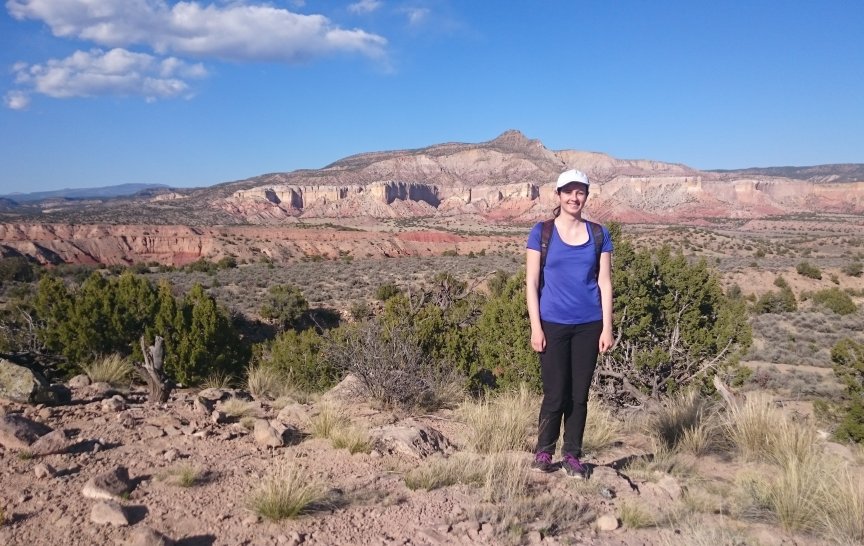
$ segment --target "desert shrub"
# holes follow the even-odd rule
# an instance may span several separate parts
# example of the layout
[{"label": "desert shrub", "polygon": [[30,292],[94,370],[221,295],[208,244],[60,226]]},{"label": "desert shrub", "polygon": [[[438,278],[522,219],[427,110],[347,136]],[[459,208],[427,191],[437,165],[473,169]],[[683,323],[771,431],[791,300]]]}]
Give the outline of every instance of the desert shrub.
[{"label": "desert shrub", "polygon": [[613,225],[610,230],[616,243],[613,273],[614,309],[614,332],[618,338],[613,350],[600,358],[596,381],[603,396],[621,403],[634,400],[643,401],[673,393],[694,382],[703,384],[719,371],[728,371],[736,366],[738,359],[752,341],[743,300],[727,298],[723,291],[717,274],[702,260],[691,264],[683,255],[672,255],[668,248],[636,250],[629,241],[621,237],[619,228]]},{"label": "desert shrub", "polygon": [[323,391],[333,386],[340,379],[340,372],[327,360],[322,358],[321,354],[324,338],[313,329],[309,329],[299,332],[289,330],[279,333],[275,339],[261,347],[262,354],[260,358],[263,365],[276,369],[283,373],[288,383],[296,389],[307,392]]},{"label": "desert shrub", "polygon": [[372,319],[359,323],[349,324],[327,334],[323,350],[326,359],[333,367],[343,373],[350,373],[357,377],[370,397],[383,406],[407,409],[435,407],[440,402],[436,386],[440,384],[441,377],[432,360],[421,348],[405,323],[397,324]]},{"label": "desert shrub", "polygon": [[489,298],[483,306],[473,331],[473,335],[476,346],[476,358],[469,370],[475,386],[484,383],[506,389],[525,383],[537,392],[541,387],[540,368],[537,354],[532,349],[528,340],[530,328],[525,295],[525,274],[523,270],[509,279],[497,295]]},{"label": "desert shrub", "polygon": [[839,404],[840,422],[835,432],[837,438],[843,440],[864,443],[864,345],[848,338],[844,338],[836,343],[832,349],[831,354],[834,374],[846,388],[844,399]]},{"label": "desert shrub", "polygon": [[191,272],[210,273],[209,274],[215,273],[218,268],[216,264],[207,260],[203,257],[193,262],[184,267],[186,271]]},{"label": "desert shrub", "polygon": [[359,321],[368,318],[372,313],[371,308],[367,302],[362,300],[354,302],[351,306],[350,311],[352,318]]},{"label": "desert shrub", "polygon": [[715,442],[715,425],[712,421],[715,411],[710,400],[691,389],[666,399],[663,403],[655,408],[653,413],[647,422],[649,434],[660,442],[666,449],[691,452],[698,455],[708,452]]},{"label": "desert shrub", "polygon": [[845,315],[853,313],[857,311],[857,306],[848,294],[836,287],[825,289],[810,294],[810,298],[816,303],[839,315]]},{"label": "desert shrub", "polygon": [[260,311],[262,318],[270,321],[281,329],[286,329],[296,324],[310,306],[299,288],[293,285],[279,284],[270,287]]},{"label": "desert shrub", "polygon": [[756,314],[793,312],[797,310],[797,302],[793,291],[787,285],[778,292],[772,291],[767,292],[760,296],[753,306],[753,310]]},{"label": "desert shrub", "polygon": [[170,285],[162,283],[157,289],[145,278],[126,272],[118,277],[106,278],[94,272],[76,289],[70,289],[62,280],[52,276],[43,277],[39,283],[34,303],[40,326],[38,336],[48,350],[61,354],[72,364],[89,360],[97,355],[115,353],[140,359],[139,339],[143,334],[150,343],[156,334],[165,339],[164,369],[172,379],[183,384],[195,384],[214,372],[237,373],[248,359],[248,349],[240,340],[227,311],[217,305],[214,299],[205,293],[203,287],[196,285],[179,299],[174,297]]},{"label": "desert shrub", "polygon": [[36,279],[36,274],[35,269],[26,257],[20,256],[12,256],[10,257],[4,257],[0,258],[0,285],[9,281],[30,282]]},{"label": "desert shrub", "polygon": [[796,269],[797,273],[802,276],[809,278],[818,280],[822,278],[821,271],[819,268],[813,265],[806,261],[797,264]]},{"label": "desert shrub", "polygon": [[378,286],[375,296],[377,300],[384,302],[402,293],[398,286],[394,283],[390,282],[386,282]]},{"label": "desert shrub", "polygon": [[232,269],[237,267],[237,261],[235,257],[231,256],[225,256],[216,263],[216,267],[219,269]]},{"label": "desert shrub", "polygon": [[849,276],[856,277],[860,277],[864,271],[864,265],[859,261],[854,261],[845,265],[842,269],[843,273]]}]

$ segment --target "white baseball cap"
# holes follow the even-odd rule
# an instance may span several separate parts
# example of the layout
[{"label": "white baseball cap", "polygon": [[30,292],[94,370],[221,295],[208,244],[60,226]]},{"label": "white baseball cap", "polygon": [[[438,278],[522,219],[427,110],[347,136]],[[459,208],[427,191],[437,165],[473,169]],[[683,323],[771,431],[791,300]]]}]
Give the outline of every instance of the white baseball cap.
[{"label": "white baseball cap", "polygon": [[560,174],[557,180],[556,187],[556,191],[569,184],[575,182],[582,183],[589,187],[590,183],[588,176],[584,172],[574,169],[570,169]]}]

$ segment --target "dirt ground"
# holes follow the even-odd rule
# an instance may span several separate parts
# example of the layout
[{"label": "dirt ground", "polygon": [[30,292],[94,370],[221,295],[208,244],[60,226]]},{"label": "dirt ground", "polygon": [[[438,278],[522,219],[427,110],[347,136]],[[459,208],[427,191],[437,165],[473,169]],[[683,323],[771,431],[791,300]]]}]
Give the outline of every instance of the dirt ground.
[{"label": "dirt ground", "polygon": [[[576,520],[562,530],[538,515],[501,521],[493,514],[516,513],[483,501],[475,486],[455,485],[430,491],[409,489],[404,482],[405,473],[427,461],[404,454],[376,450],[351,455],[346,449],[334,449],[328,440],[313,438],[300,416],[292,423],[267,403],[260,404],[259,416],[298,429],[288,446],[273,448],[259,446],[248,429],[238,422],[216,423],[195,410],[193,391],[176,391],[165,406],[149,405],[143,388],[126,392],[124,408],[105,407],[102,395],[91,387],[76,390],[72,405],[50,408],[1,403],[6,414],[17,413],[71,434],[69,452],[40,457],[0,447],[0,503],[5,521],[0,527],[0,545],[57,545],[133,544],[134,535],[147,526],[184,545],[377,544],[587,544],[633,546],[645,544],[688,544],[691,529],[672,526],[601,531],[596,526],[601,515],[617,515],[623,503],[634,502],[659,510],[681,499],[682,485],[675,476],[658,474],[647,479],[632,478],[615,470],[625,458],[645,454],[645,438],[628,436],[609,450],[587,457],[593,471],[589,481],[574,480],[560,473],[530,475],[530,494],[539,503],[553,500]],[[272,522],[261,518],[249,508],[250,493],[268,476],[285,465],[301,467],[326,486],[328,502],[297,518]],[[119,499],[129,525],[97,524],[90,520],[95,501],[81,493],[90,478],[118,467],[127,468],[132,490]],[[354,421],[368,427],[409,422],[414,426],[436,429],[459,449],[468,431],[449,411],[406,419],[356,402],[345,409]],[[790,536],[771,526],[755,522],[744,525],[721,514],[703,514],[700,524],[738,527],[747,544],[783,545],[820,544],[815,538]],[[697,462],[702,472],[732,483],[732,463],[711,455]],[[169,477],[181,464],[199,469],[198,481],[190,487],[182,487]],[[36,477],[36,466],[48,463],[56,472],[54,476]],[[315,413],[314,404],[299,405],[299,412]],[[520,455],[527,464],[532,456],[526,452]]]}]

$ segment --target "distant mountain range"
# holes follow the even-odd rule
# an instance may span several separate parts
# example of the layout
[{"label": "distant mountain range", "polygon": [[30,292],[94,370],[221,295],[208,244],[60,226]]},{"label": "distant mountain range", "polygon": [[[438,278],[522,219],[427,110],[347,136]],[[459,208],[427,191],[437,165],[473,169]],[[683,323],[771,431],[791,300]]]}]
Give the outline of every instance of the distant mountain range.
[{"label": "distant mountain range", "polygon": [[764,176],[779,177],[817,182],[851,182],[864,180],[864,164],[826,164],[813,166],[793,166],[754,168],[727,170],[711,170],[705,172],[733,175],[737,177],[744,176]]},{"label": "distant mountain range", "polygon": [[108,198],[132,196],[144,191],[156,189],[160,190],[169,189],[169,186],[161,184],[150,184],[128,183],[119,185],[89,188],[67,189],[0,195],[0,199],[9,200],[19,203],[27,203],[52,199],[104,199]]}]

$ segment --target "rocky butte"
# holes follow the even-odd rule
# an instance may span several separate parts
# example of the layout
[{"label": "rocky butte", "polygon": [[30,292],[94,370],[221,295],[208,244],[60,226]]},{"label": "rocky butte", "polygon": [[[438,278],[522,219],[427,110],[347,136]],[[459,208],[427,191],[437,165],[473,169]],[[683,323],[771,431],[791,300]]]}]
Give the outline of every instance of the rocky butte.
[{"label": "rocky butte", "polygon": [[47,201],[37,208],[6,203],[1,211],[6,223],[0,226],[0,253],[25,255],[43,262],[125,263],[143,261],[181,264],[203,257],[262,255],[279,260],[317,253],[326,257],[350,250],[371,255],[413,255],[440,252],[450,245],[472,246],[470,238],[424,237],[403,233],[346,233],[296,228],[310,221],[356,219],[465,218],[494,224],[523,224],[547,217],[555,202],[552,182],[560,171],[576,166],[592,178],[590,213],[598,221],[615,220],[626,223],[701,223],[714,218],[754,219],[780,215],[824,213],[860,215],[864,212],[864,165],[755,169],[736,171],[700,171],[683,165],[647,160],[622,160],[600,153],[569,150],[554,151],[512,129],[489,142],[439,144],[420,149],[366,153],[345,158],[321,169],[274,173],[200,189],[152,190],[134,198],[81,202]]}]

